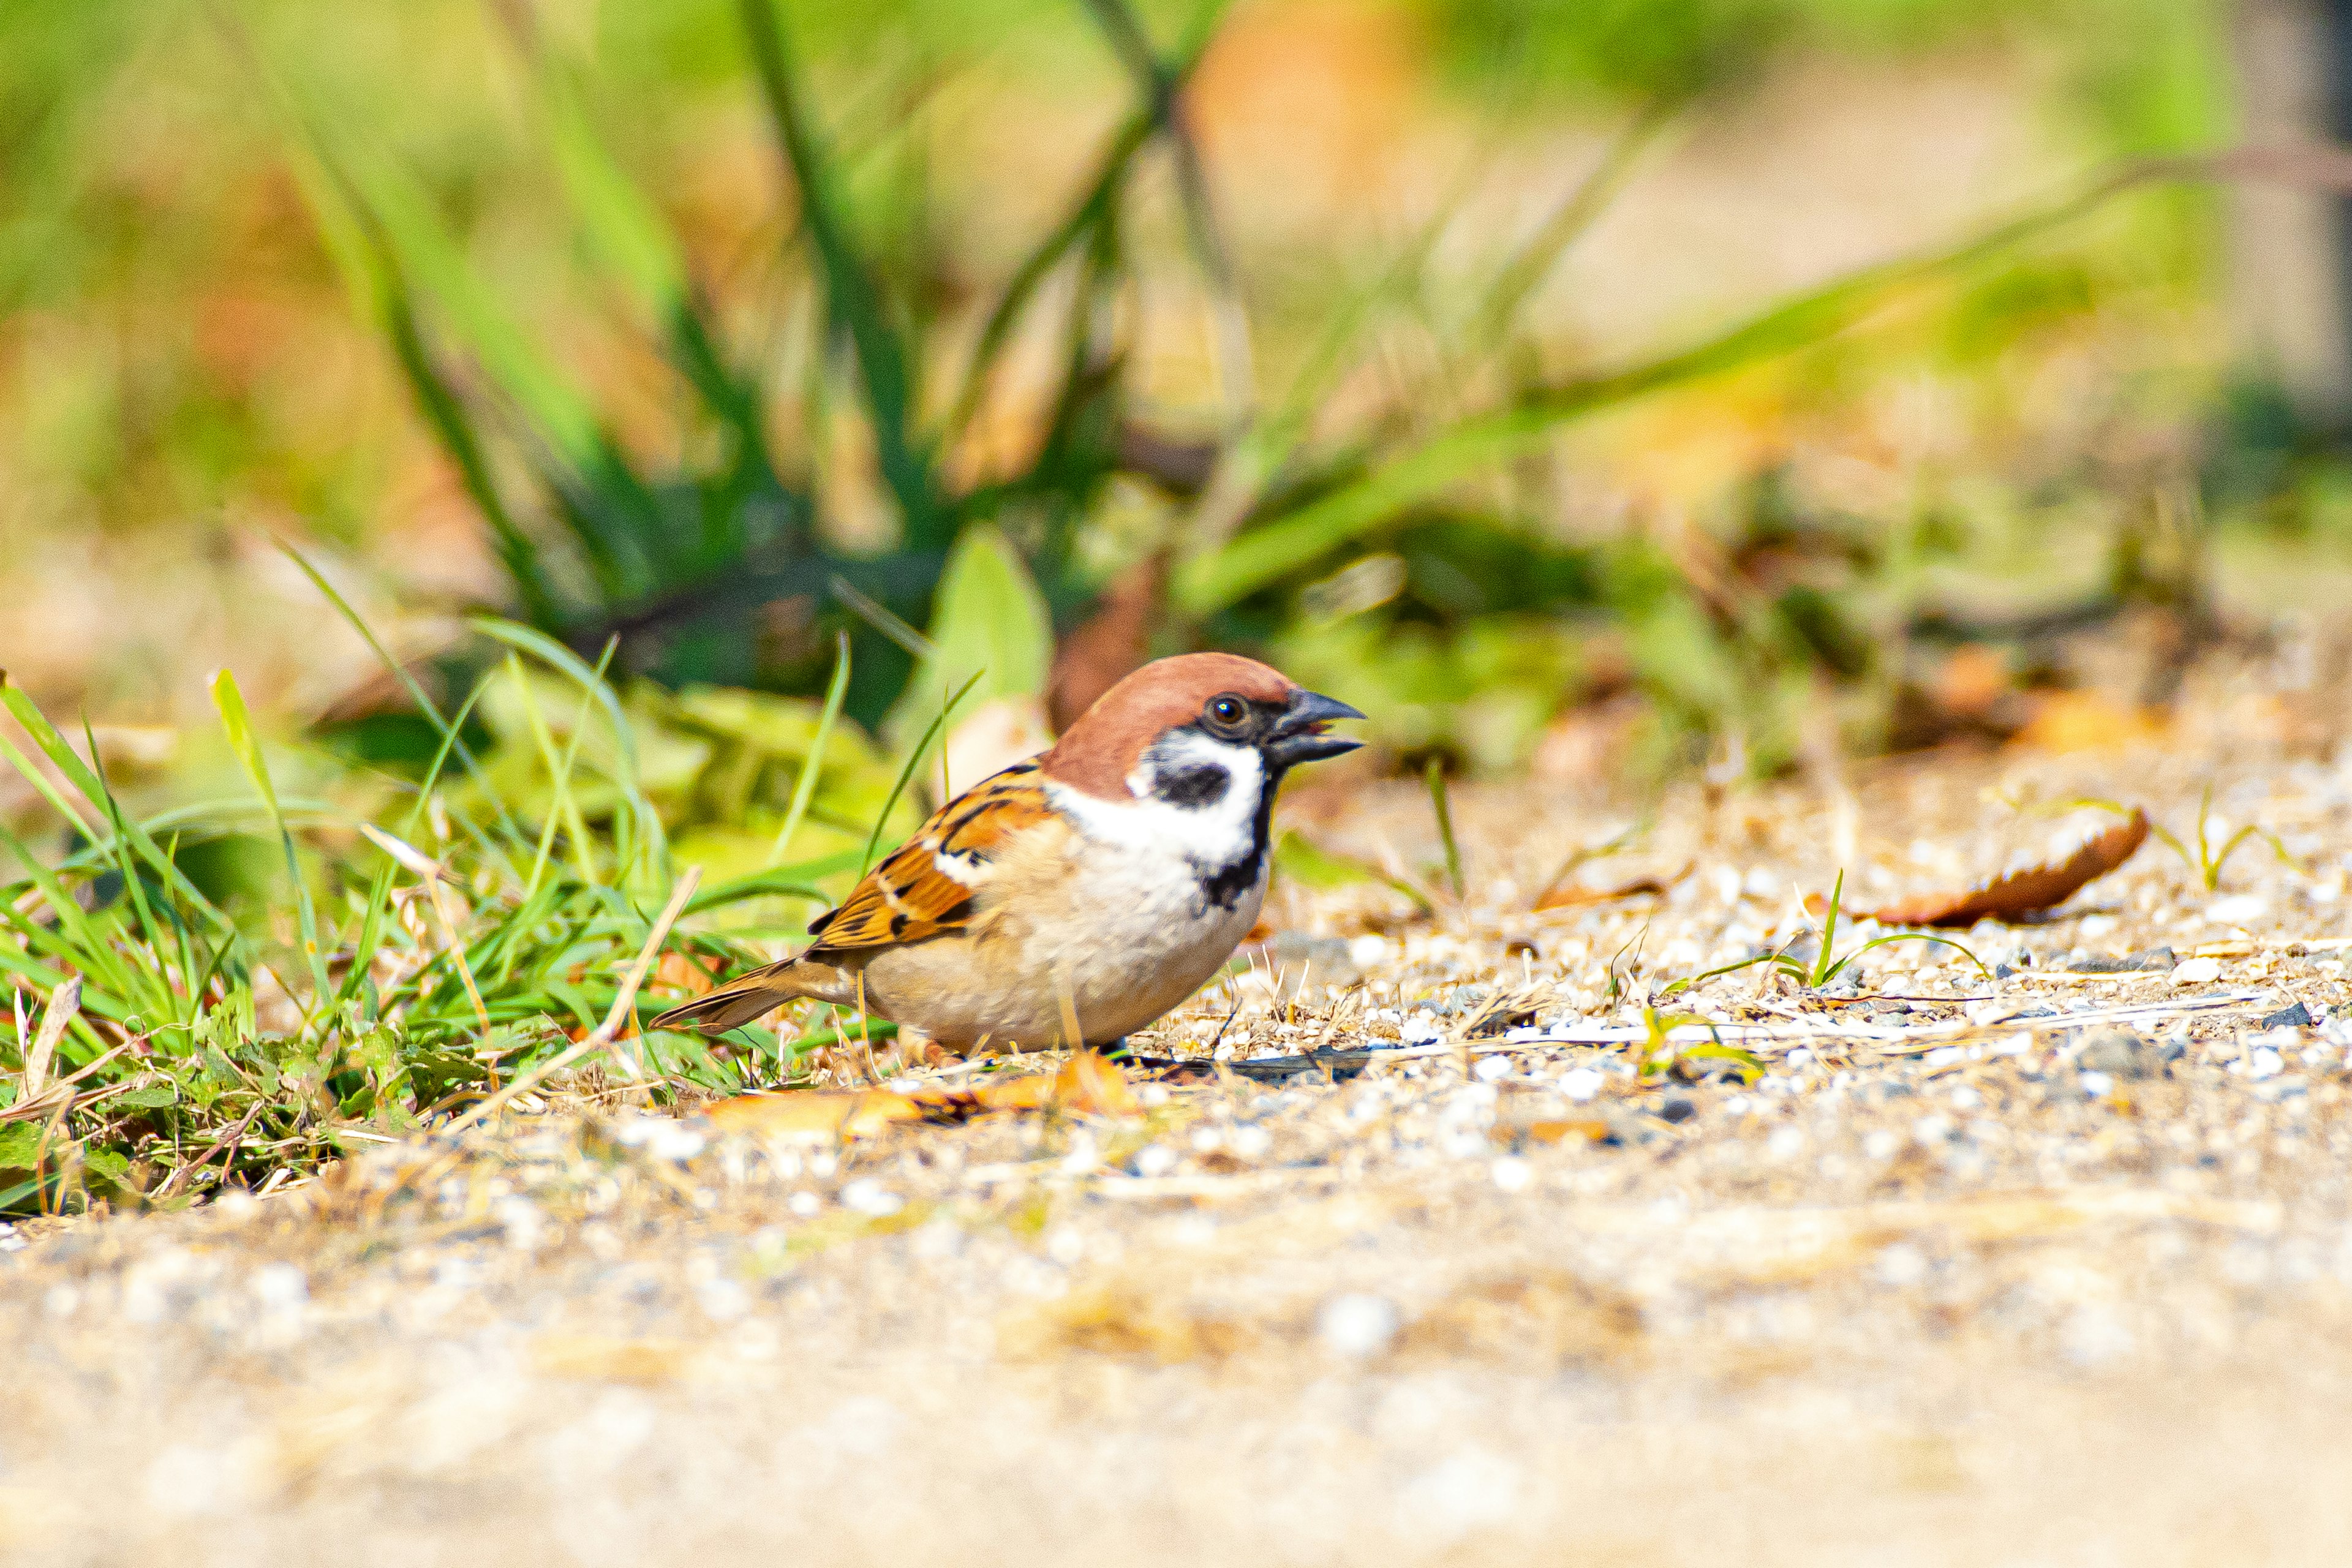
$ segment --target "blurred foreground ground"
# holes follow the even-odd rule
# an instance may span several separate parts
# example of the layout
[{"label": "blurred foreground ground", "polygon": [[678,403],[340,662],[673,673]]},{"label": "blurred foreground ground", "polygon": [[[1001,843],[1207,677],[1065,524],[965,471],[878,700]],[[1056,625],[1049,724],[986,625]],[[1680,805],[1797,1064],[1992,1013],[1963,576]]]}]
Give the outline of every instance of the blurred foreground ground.
[{"label": "blurred foreground ground", "polygon": [[[1465,798],[1471,908],[1416,922],[1385,892],[1286,893],[1274,911],[1292,947],[1365,986],[1271,1012],[1264,977],[1211,992],[1142,1048],[1198,1057],[1224,1027],[1226,1067],[1141,1086],[1138,1119],[1005,1118],[900,1130],[847,1149],[569,1101],[452,1151],[393,1147],[292,1192],[182,1215],[18,1228],[0,1254],[0,1334],[12,1348],[0,1456],[0,1554],[22,1563],[1496,1562],[1850,1563],[2352,1562],[2341,1457],[2352,1448],[2352,1130],[2344,1047],[2352,755],[2298,729],[2293,707],[2215,679],[2157,748],[1895,763],[1851,782],[1671,797],[1637,848],[1578,873],[1593,889],[1696,865],[1664,899],[1521,913],[1562,852],[1617,825],[1528,788]],[[1855,901],[1966,881],[2057,827],[2018,805],[2120,796],[2184,831],[2210,779],[2217,815],[2279,833],[2297,864],[2248,844],[2210,893],[2157,842],[2049,923],[1966,937],[2000,979],[1909,944],[1864,959],[1857,994],[1818,996],[1732,974],[1673,1002],[1721,1021],[1783,1025],[1762,1079],[1640,1085],[1616,1050],[1465,1032],[1526,1013],[1535,1033],[1631,1020],[1603,992],[1611,959],[1636,990],[1783,938],[1842,864]],[[1330,838],[1412,864],[1431,851],[1426,802],[1399,791],[1331,811]],[[1234,1063],[1369,1038],[1418,1053],[1261,1083]],[[2067,1017],[2142,1005],[2135,1047]],[[2084,961],[2161,948],[2173,966],[2095,975]],[[2299,1003],[2310,1026],[2261,1022]]]}]

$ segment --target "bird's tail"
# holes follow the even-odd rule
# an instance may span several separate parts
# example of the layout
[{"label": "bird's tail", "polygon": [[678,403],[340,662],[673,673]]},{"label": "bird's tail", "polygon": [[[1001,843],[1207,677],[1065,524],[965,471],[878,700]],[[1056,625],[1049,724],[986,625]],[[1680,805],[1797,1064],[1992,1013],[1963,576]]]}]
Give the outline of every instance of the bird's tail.
[{"label": "bird's tail", "polygon": [[646,1026],[649,1029],[694,1029],[706,1034],[719,1034],[754,1021],[790,1001],[811,998],[846,1005],[855,1001],[857,977],[852,971],[803,955],[748,972],[700,996],[665,1012]]}]

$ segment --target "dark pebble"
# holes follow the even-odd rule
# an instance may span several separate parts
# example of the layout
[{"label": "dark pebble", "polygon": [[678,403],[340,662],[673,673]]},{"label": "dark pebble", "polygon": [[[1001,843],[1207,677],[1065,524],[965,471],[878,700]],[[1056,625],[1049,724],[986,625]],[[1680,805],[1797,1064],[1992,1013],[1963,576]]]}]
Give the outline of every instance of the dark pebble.
[{"label": "dark pebble", "polygon": [[2069,965],[2073,972],[2085,973],[2113,973],[2168,971],[2176,964],[2175,953],[2167,945],[2120,956],[2083,956],[2074,959]]},{"label": "dark pebble", "polygon": [[2263,1028],[2288,1027],[2309,1027],[2314,1020],[2303,1003],[2298,1000],[2287,1007],[2260,1019],[2260,1026]]},{"label": "dark pebble", "polygon": [[1658,1113],[1662,1119],[1671,1123],[1681,1123],[1693,1118],[1698,1110],[1696,1102],[1685,1095],[1667,1095],[1662,1102]]},{"label": "dark pebble", "polygon": [[2152,1076],[2159,1069],[2162,1059],[2143,1039],[2126,1030],[2116,1029],[2094,1033],[2075,1056],[2074,1065],[2082,1070],[2103,1072],[2120,1079],[2140,1079]]}]

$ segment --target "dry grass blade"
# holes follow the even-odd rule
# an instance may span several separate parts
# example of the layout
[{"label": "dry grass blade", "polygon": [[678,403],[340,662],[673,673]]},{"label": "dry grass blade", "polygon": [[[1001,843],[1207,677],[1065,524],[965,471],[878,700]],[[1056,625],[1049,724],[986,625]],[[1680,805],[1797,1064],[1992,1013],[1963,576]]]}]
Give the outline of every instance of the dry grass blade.
[{"label": "dry grass blade", "polygon": [[57,1047],[66,1030],[79,1013],[81,986],[79,976],[67,978],[53,993],[25,1061],[22,1100],[27,1103],[42,1094]]},{"label": "dry grass blade", "polygon": [[[1885,906],[1861,916],[1892,926],[1967,927],[1985,919],[2012,922],[2061,905],[2084,887],[2124,864],[2148,837],[2151,826],[2144,810],[2135,809],[2128,819],[2087,839],[2061,862],[2040,864],[2005,874],[1958,894],[1921,896]],[[1805,908],[1818,916],[1829,907],[1818,894],[1807,896]]]}]

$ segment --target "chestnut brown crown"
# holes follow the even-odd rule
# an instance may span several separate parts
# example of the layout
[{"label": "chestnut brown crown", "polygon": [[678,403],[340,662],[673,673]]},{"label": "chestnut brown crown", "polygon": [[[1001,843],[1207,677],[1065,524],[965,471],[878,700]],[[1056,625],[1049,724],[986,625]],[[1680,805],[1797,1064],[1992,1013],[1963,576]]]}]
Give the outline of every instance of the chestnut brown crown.
[{"label": "chestnut brown crown", "polygon": [[1080,716],[1040,762],[1047,776],[1105,799],[1128,796],[1127,780],[1146,749],[1168,731],[1194,721],[1211,699],[1230,692],[1251,702],[1279,706],[1292,701],[1300,691],[1295,683],[1270,667],[1239,656],[1210,652],[1170,657],[1143,666],[1118,682]]}]

